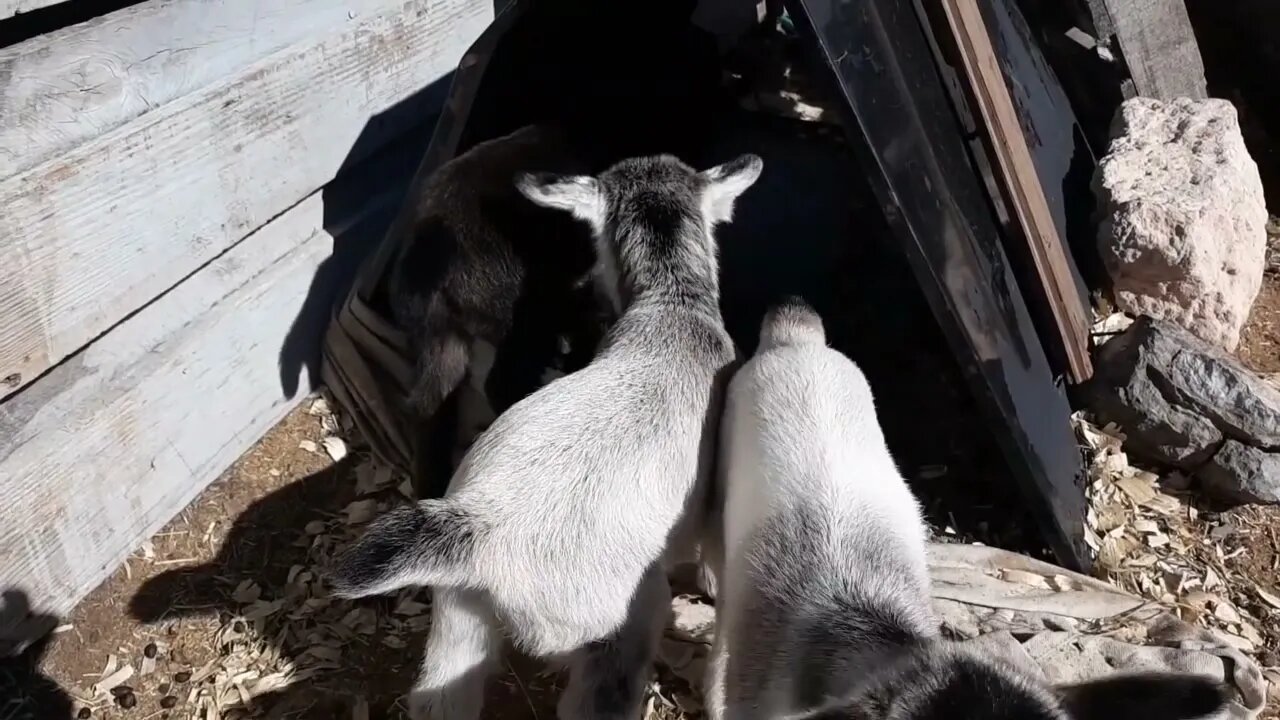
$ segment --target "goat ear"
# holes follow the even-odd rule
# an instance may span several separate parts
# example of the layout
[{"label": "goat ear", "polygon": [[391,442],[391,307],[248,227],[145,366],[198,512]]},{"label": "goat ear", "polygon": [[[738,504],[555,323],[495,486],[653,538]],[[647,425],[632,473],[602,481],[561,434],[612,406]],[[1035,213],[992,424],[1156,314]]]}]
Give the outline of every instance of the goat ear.
[{"label": "goat ear", "polygon": [[1224,684],[1212,678],[1188,674],[1153,673],[1147,674],[1113,676],[1078,684],[1059,687],[1058,692],[1071,720],[1109,720],[1113,718],[1148,718],[1152,720],[1190,720],[1215,716],[1228,702],[1227,690]]},{"label": "goat ear", "polygon": [[523,173],[516,177],[516,188],[532,202],[541,206],[568,211],[581,220],[588,222],[595,229],[603,226],[603,202],[597,181],[590,176],[570,175],[559,175],[551,173]]},{"label": "goat ear", "polygon": [[732,217],[735,200],[757,180],[763,170],[763,161],[759,156],[752,154],[744,154],[736,159],[704,171],[700,175],[705,182],[703,202],[704,211],[712,223],[728,222]]}]

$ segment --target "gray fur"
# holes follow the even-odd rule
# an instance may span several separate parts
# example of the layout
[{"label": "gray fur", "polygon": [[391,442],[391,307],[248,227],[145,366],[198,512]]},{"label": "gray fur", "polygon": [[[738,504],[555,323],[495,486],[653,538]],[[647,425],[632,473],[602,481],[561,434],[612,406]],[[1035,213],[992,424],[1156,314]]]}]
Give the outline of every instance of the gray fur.
[{"label": "gray fur", "polygon": [[525,176],[519,189],[536,203],[569,211],[593,228],[604,281],[622,313],[589,365],[538,390],[501,415],[465,455],[441,503],[419,503],[412,523],[431,530],[441,529],[457,542],[409,540],[402,521],[379,522],[339,560],[333,583],[341,595],[354,597],[411,585],[431,585],[438,591],[423,675],[409,698],[414,717],[474,720],[480,713],[482,677],[491,666],[499,621],[522,650],[541,657],[568,657],[573,672],[560,709],[563,718],[637,718],[641,709],[641,691],[665,616],[669,594],[664,567],[688,554],[701,529],[724,372],[736,355],[720,316],[714,224],[730,220],[733,202],[758,176],[762,163],[752,156],[699,174],[671,156],[625,160],[597,177]]},{"label": "gray fur", "polygon": [[893,462],[878,424],[869,385],[853,363],[826,346],[820,318],[802,303],[791,300],[769,311],[762,325],[759,351],[734,375],[727,392],[718,472],[725,503],[721,519],[725,552],[719,579],[718,630],[707,678],[707,707],[712,720],[797,717],[857,720],[1069,720],[1138,717],[1166,720],[1206,716],[1222,707],[1223,690],[1215,680],[1189,676],[1134,676],[1054,689],[1008,665],[941,638],[931,610],[925,558],[927,536],[918,505]]}]

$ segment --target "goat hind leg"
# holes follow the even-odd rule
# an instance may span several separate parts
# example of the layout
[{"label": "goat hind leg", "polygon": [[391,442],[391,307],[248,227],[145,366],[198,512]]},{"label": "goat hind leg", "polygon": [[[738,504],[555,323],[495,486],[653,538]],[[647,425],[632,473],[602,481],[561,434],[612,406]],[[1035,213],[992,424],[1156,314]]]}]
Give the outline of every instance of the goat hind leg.
[{"label": "goat hind leg", "polygon": [[620,628],[607,638],[591,642],[573,655],[570,667],[570,681],[560,700],[557,713],[560,720],[639,720],[643,709],[644,692],[660,638],[670,613],[670,588],[664,571],[656,567],[648,573],[634,597],[627,619]]},{"label": "goat hind leg", "polygon": [[502,649],[502,633],[486,596],[475,591],[455,589],[436,589],[432,602],[432,623],[421,673],[409,696],[410,716],[415,720],[478,720],[482,709],[486,681],[498,666]]}]

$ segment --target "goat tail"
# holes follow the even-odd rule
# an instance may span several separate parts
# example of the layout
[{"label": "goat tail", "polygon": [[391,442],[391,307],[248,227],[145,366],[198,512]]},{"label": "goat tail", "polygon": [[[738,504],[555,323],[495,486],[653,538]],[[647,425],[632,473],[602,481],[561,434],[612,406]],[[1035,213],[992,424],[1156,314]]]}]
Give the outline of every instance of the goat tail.
[{"label": "goat tail", "polygon": [[467,511],[447,499],[422,501],[393,510],[374,521],[359,540],[340,554],[329,573],[329,581],[335,596],[353,598],[383,594],[411,586],[458,586],[469,582],[477,542],[481,533],[480,523]]},{"label": "goat tail", "polygon": [[826,344],[825,330],[821,317],[806,301],[796,296],[790,296],[769,308],[764,317],[760,332],[759,351],[776,347],[809,344]]}]

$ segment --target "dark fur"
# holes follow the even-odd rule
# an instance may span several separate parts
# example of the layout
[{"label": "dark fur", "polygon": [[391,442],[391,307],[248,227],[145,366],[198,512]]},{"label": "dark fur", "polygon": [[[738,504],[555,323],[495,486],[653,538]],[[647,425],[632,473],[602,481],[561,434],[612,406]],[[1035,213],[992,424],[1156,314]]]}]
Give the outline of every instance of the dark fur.
[{"label": "dark fur", "polygon": [[[338,557],[329,576],[334,592],[340,596],[358,596],[370,587],[380,587],[396,576],[420,572],[452,572],[461,570],[472,554],[479,530],[477,522],[464,511],[437,501],[425,501],[417,504],[396,508],[375,521],[361,539]],[[415,569],[413,563],[431,563],[432,567]]]},{"label": "dark fur", "polygon": [[1000,670],[990,662],[960,655],[943,664],[925,645],[902,663],[906,670],[869,679],[867,689],[849,702],[837,703],[804,717],[808,720],[951,720],[955,718],[981,718],[985,720],[1191,720],[1211,715],[1222,709],[1229,699],[1223,683],[1205,677],[1171,674],[1119,675],[1061,688],[1054,693],[1031,690],[1008,669]]},{"label": "dark fur", "polygon": [[[965,646],[942,639],[913,604],[913,597],[927,603],[927,592],[904,576],[867,576],[855,584],[824,567],[821,559],[832,535],[843,532],[827,515],[804,503],[778,515],[758,530],[748,565],[770,571],[755,577],[740,624],[725,631],[752,637],[751,652],[730,658],[726,700],[730,708],[760,707],[771,694],[785,693],[790,707],[810,710],[809,720],[1129,720],[1189,720],[1213,715],[1227,703],[1227,692],[1218,680],[1193,675],[1163,674],[1121,675],[1055,688],[997,659],[980,656]],[[850,536],[846,554],[853,567],[893,567],[894,547]]]},{"label": "dark fur", "polygon": [[[395,320],[407,333],[416,364],[416,381],[408,393],[407,410],[415,424],[412,480],[419,497],[443,496],[452,472],[451,454],[456,440],[456,395],[471,366],[473,342],[481,339],[496,347],[495,361],[484,388],[490,404],[497,414],[538,388],[543,371],[561,361],[563,371],[574,371],[588,362],[606,326],[588,277],[595,258],[589,231],[566,214],[536,206],[514,189],[514,177],[525,171],[585,172],[586,164],[560,134],[547,128],[531,127],[479,145],[438,169],[416,200],[416,226],[394,265],[388,287],[389,304]],[[569,339],[570,354],[559,357],[560,337]]]}]

